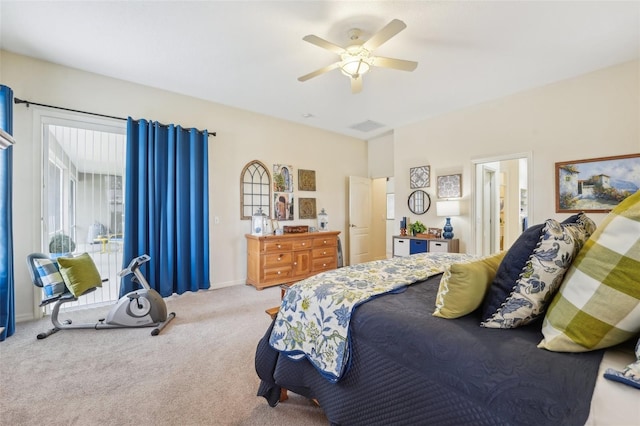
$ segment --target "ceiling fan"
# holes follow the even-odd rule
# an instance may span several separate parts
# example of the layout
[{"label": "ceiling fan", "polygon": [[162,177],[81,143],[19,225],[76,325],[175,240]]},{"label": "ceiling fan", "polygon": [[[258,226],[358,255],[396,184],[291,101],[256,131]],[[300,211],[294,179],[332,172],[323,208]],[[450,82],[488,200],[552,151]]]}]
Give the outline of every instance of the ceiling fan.
[{"label": "ceiling fan", "polygon": [[350,30],[349,34],[352,44],[345,48],[332,43],[314,35],[307,35],[302,39],[310,43],[340,55],[339,61],[298,78],[302,82],[335,69],[340,69],[342,73],[350,78],[352,94],[359,93],[362,89],[362,76],[373,66],[408,71],[416,70],[418,62],[382,57],[372,55],[374,50],[407,27],[403,21],[395,19],[363,43],[359,38],[361,32],[358,28]]}]

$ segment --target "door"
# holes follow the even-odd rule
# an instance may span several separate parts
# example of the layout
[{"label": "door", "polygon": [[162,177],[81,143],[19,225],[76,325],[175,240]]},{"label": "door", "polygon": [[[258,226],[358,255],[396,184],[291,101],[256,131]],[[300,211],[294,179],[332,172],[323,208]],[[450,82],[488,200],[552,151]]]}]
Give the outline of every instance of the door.
[{"label": "door", "polygon": [[371,179],[362,177],[355,177],[351,176],[349,180],[349,265],[366,262],[370,260],[370,237],[371,215],[371,198],[372,184]]},{"label": "door", "polygon": [[496,252],[496,222],[497,224],[495,208],[496,198],[496,171],[489,167],[483,166],[483,195],[482,200],[483,204],[482,213],[482,224],[483,228],[482,237],[482,255],[487,255]]},{"label": "door", "polygon": [[108,279],[101,288],[75,302],[65,304],[66,308],[117,301],[120,279],[117,273],[122,269],[123,207],[123,181],[125,162],[126,130],[124,126],[99,124],[83,116],[77,117],[73,120],[42,115],[40,119],[43,149],[42,238],[43,252],[55,252],[55,245],[49,243],[60,235],[68,237],[72,243],[66,251],[76,254],[87,252],[92,258],[101,276]]},{"label": "door", "polygon": [[530,216],[529,210],[530,206],[521,200],[522,194],[526,194],[531,190],[532,184],[528,171],[531,160],[531,154],[525,153],[492,158],[473,160],[475,172],[472,176],[475,181],[472,185],[475,190],[473,197],[473,208],[475,219],[472,232],[475,238],[474,245],[476,254],[487,255],[502,250],[507,250],[518,237],[522,231],[521,222]]}]

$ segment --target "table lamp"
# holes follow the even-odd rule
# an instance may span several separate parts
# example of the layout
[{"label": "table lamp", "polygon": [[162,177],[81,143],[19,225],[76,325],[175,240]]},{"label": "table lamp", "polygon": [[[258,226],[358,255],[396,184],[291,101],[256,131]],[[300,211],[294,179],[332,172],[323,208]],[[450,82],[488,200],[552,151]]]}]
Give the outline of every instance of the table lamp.
[{"label": "table lamp", "polygon": [[457,200],[447,200],[443,201],[438,201],[436,204],[436,212],[437,216],[446,217],[446,222],[443,228],[443,239],[452,239],[454,235],[453,232],[453,228],[450,221],[450,217],[460,215],[460,202]]}]

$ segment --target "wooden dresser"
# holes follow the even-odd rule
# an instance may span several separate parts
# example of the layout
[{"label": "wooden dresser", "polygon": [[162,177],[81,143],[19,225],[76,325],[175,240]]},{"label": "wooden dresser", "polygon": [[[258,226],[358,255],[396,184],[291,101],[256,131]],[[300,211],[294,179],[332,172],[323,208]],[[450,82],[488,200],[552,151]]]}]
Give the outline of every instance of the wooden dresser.
[{"label": "wooden dresser", "polygon": [[296,282],[320,272],[337,268],[338,256],[338,237],[339,231],[260,236],[245,235],[247,242],[247,283],[260,289],[281,284]]}]

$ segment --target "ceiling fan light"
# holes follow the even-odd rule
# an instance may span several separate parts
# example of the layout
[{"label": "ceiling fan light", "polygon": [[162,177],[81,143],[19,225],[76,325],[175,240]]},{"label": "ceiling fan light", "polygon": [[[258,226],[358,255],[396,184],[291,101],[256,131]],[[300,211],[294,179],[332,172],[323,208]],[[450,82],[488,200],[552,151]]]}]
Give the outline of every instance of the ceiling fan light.
[{"label": "ceiling fan light", "polygon": [[343,61],[340,67],[343,74],[353,78],[357,78],[361,75],[367,73],[370,69],[370,65],[365,60],[358,58],[354,58]]}]

